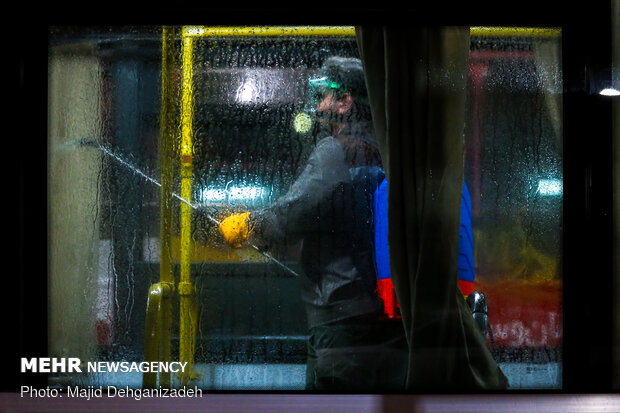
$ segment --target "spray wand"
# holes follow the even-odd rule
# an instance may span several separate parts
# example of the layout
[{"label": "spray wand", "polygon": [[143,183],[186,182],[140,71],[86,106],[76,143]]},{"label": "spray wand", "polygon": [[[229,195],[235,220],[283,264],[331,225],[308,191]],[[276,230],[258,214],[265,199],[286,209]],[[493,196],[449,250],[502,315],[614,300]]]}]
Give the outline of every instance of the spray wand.
[{"label": "spray wand", "polygon": [[[81,146],[89,146],[100,150],[105,154],[137,175],[143,178],[149,182],[161,188],[162,187],[161,183],[148,175],[135,166],[125,160],[117,154],[108,148],[100,144],[93,140],[87,139],[83,139],[76,142]],[[267,252],[262,250],[255,245],[250,243],[249,246],[254,249],[266,258],[279,266],[291,274],[297,277],[300,275]],[[199,206],[189,201],[174,192],[170,195],[175,198],[194,209],[199,211]],[[206,218],[219,227],[221,222],[208,213],[204,212]]]}]

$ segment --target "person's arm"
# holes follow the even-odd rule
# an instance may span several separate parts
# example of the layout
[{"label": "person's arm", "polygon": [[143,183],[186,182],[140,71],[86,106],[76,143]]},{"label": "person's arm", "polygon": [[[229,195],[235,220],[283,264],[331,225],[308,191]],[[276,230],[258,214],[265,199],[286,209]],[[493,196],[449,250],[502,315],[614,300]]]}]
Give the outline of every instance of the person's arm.
[{"label": "person's arm", "polygon": [[[334,186],[348,177],[348,170],[345,165],[343,152],[339,144],[332,138],[326,138],[319,142],[309,158],[304,170],[292,185],[289,191],[268,208],[250,213],[241,219],[238,214],[229,217],[223,221],[220,230],[229,244],[233,247],[238,246],[252,234],[256,234],[257,242],[263,247],[273,244],[293,242],[299,239],[312,217],[320,200],[332,192]],[[232,222],[245,222],[247,226],[239,225],[232,225]]]},{"label": "person's arm", "polygon": [[337,184],[348,178],[349,174],[344,162],[344,156],[341,146],[331,137],[320,141],[310,156],[304,169],[300,175],[294,182],[288,192],[280,198],[271,206],[251,215],[252,219],[255,224],[255,232],[265,244],[294,242],[299,240],[310,224],[316,217],[318,204],[321,200],[330,195]]}]

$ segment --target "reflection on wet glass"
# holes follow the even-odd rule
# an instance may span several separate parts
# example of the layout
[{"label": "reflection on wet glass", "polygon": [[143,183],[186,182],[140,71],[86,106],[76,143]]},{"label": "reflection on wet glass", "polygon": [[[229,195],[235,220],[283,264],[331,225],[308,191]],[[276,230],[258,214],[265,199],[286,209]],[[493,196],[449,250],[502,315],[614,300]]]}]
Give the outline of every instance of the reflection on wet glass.
[{"label": "reflection on wet glass", "polygon": [[562,334],[561,305],[562,271],[561,267],[562,213],[562,129],[561,106],[562,80],[560,68],[560,38],[557,34],[529,39],[518,37],[497,40],[481,37],[473,40],[470,56],[470,91],[466,131],[466,176],[472,192],[478,287],[486,292],[489,300],[490,346],[515,388],[561,388],[561,354]]},{"label": "reflection on wet glass", "polygon": [[[309,85],[329,56],[359,57],[354,37],[197,37],[193,44],[192,104],[191,193],[183,200],[181,144],[182,56],[180,30],[176,30],[168,93],[173,108],[162,114],[162,44],[160,28],[134,28],[125,33],[85,33],[75,29],[53,29],[50,56],[50,271],[50,353],[58,357],[80,357],[84,360],[143,360],[147,298],[150,287],[161,281],[161,261],[169,260],[175,284],[180,280],[182,254],[189,253],[191,280],[196,291],[197,311],[194,354],[199,386],[216,389],[305,389],[308,321],[301,295],[303,283],[251,246],[260,236],[236,249],[227,246],[216,224],[234,213],[264,210],[289,192],[321,140],[332,133],[316,118],[317,94]],[[559,37],[497,37],[472,35],[465,137],[466,161],[465,179],[471,195],[475,241],[476,289],[487,294],[489,309],[488,344],[515,389],[560,387],[561,307],[562,130]],[[270,246],[269,254],[296,273],[303,274],[304,244],[298,236]],[[142,375],[100,375],[89,377],[52,377],[51,383],[120,384],[142,387]],[[179,301],[172,300],[170,357],[179,358]],[[191,204],[191,249],[183,247],[181,204]],[[164,145],[161,134],[163,125],[171,126],[170,141]],[[313,226],[316,216],[306,216],[304,226]],[[162,221],[169,220],[169,234],[162,234]]]}]

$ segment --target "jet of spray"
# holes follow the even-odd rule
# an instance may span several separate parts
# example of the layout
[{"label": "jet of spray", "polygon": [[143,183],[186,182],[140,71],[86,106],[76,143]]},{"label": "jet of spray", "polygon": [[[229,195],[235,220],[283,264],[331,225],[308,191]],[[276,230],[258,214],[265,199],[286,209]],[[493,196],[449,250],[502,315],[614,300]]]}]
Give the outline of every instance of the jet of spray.
[{"label": "jet of spray", "polygon": [[[135,174],[145,179],[145,180],[158,187],[162,187],[161,183],[142,171],[134,165],[124,159],[113,151],[93,140],[89,139],[82,139],[75,142],[74,143],[80,146],[86,146],[95,148],[101,151],[106,155]],[[262,250],[255,245],[250,243],[250,247],[254,249],[269,260],[281,267],[294,276],[299,276],[299,274],[278,260],[270,254]],[[174,198],[198,211],[199,205],[195,204],[175,193],[170,194]],[[221,222],[208,213],[204,213],[207,219],[219,226]]]}]

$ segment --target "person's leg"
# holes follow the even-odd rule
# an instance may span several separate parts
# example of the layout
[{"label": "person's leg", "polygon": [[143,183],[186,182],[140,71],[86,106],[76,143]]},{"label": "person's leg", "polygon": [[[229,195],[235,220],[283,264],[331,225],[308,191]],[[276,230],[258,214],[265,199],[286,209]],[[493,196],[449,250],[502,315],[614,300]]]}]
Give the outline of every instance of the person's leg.
[{"label": "person's leg", "polygon": [[313,328],[312,345],[313,356],[312,362],[314,390],[358,391],[402,390],[404,387],[408,354],[404,331],[399,323],[387,323],[372,316],[361,316]]},{"label": "person's leg", "polygon": [[311,328],[310,334],[307,345],[307,350],[306,373],[306,379],[305,390],[316,390],[316,375],[317,357],[316,352],[314,346],[314,334]]}]

